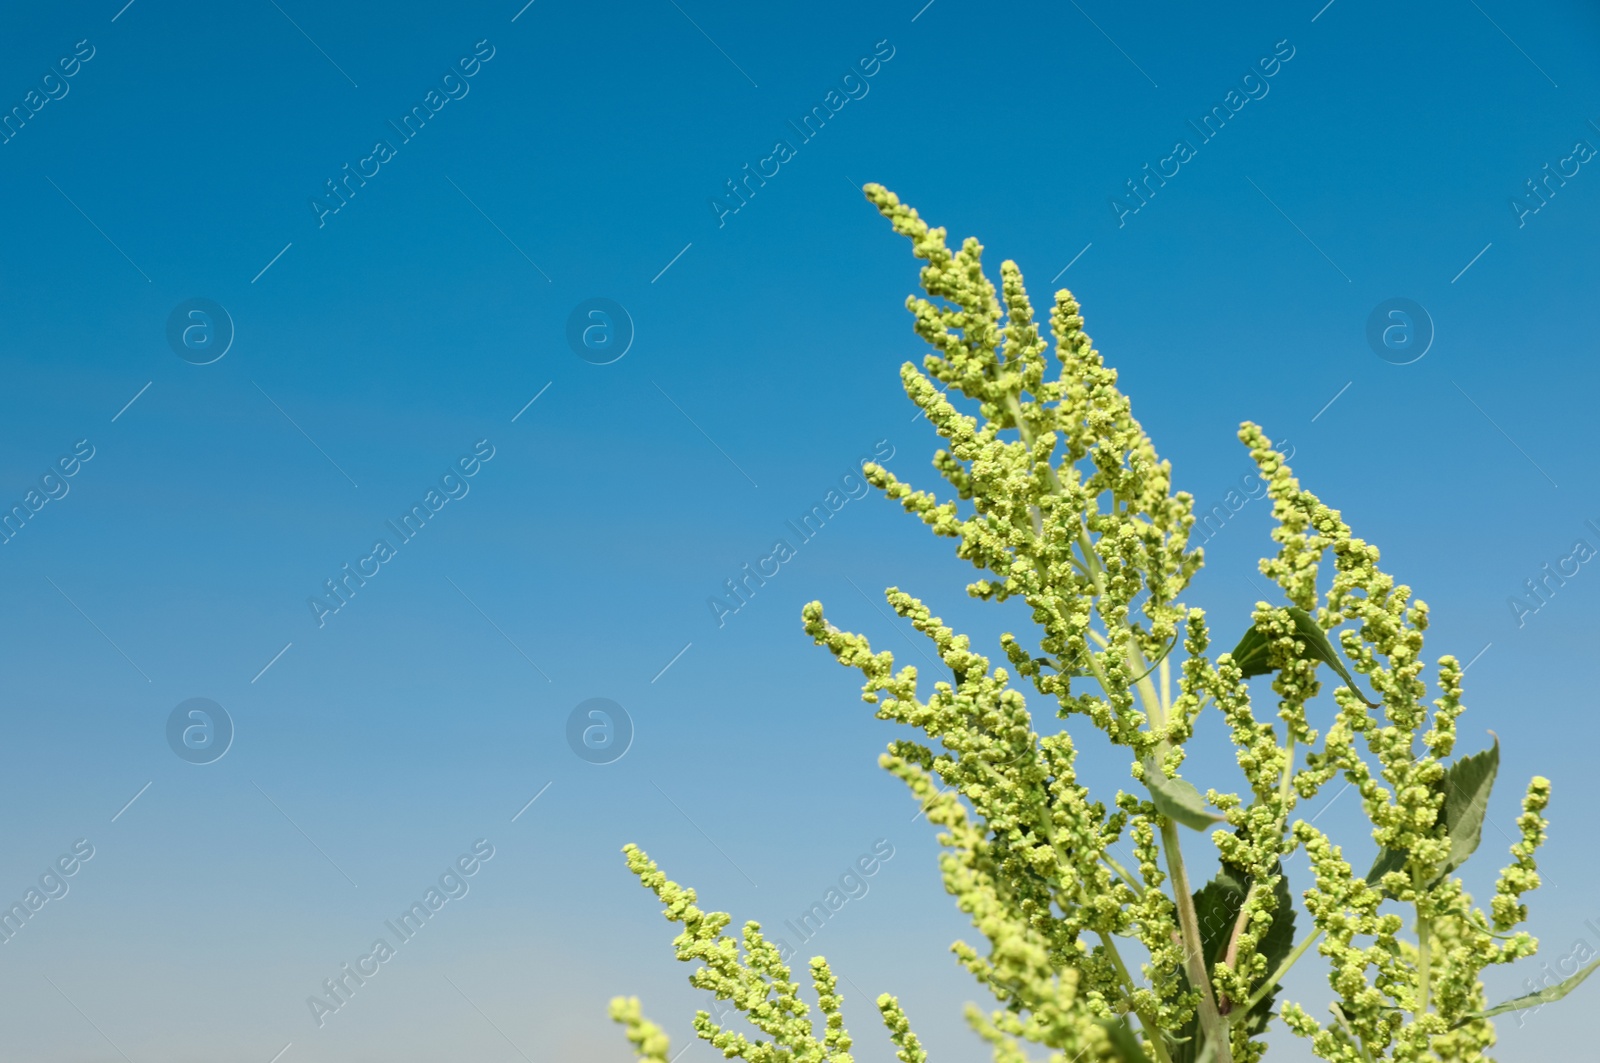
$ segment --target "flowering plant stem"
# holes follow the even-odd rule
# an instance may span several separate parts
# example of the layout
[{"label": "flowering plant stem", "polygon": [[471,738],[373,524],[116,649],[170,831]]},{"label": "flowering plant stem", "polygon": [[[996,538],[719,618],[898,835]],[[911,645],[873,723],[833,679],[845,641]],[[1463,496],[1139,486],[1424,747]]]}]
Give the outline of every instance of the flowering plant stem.
[{"label": "flowering plant stem", "polygon": [[[1197,914],[1192,900],[1177,827],[1169,818],[1161,827],[1162,845],[1177,904],[1186,966],[1191,983],[1200,990],[1200,1020],[1209,1042],[1216,1045],[1216,1063],[1232,1063],[1226,1024],[1219,1011],[1206,967]],[[1141,660],[1137,688],[1154,734],[1161,734],[1166,726],[1166,707],[1150,680]],[[1021,407],[1020,381],[1016,387],[1005,391],[1003,399],[1028,456],[1034,457],[1036,438]],[[1079,525],[1077,543],[1083,554],[1083,567],[1092,580],[1097,600],[1105,600],[1105,588],[1101,563],[1086,529]],[[1061,484],[1053,469],[1046,464],[1046,481],[1052,494],[1062,496]],[[1114,690],[1092,655],[1090,659],[1101,688],[1109,694]],[[1030,509],[1037,529],[1043,521],[1036,505]],[[1157,758],[1153,757],[1146,764],[1146,771],[1158,771]],[[1164,754],[1166,742],[1162,740],[1156,749]]]},{"label": "flowering plant stem", "polygon": [[[981,244],[969,237],[957,250],[890,192],[872,184],[865,193],[922,262],[922,296],[906,300],[929,354],[900,368],[903,387],[946,443],[932,462],[954,493],[943,499],[869,463],[863,477],[944,538],[983,575],[966,587],[974,599],[1024,602],[1038,641],[1007,632],[999,639],[1009,667],[995,667],[918,598],[891,586],[885,601],[937,650],[933,680],[826,619],[817,601],[801,611],[806,634],[863,677],[862,700],[927,740],[894,739],[878,762],[904,782],[939,835],[943,884],[989,945],[986,952],[960,940],[950,950],[1000,1007],[966,1014],[999,1063],[1025,1063],[1034,1044],[1061,1063],[1260,1063],[1274,1018],[1329,1063],[1486,1063],[1496,1015],[1562,998],[1598,965],[1550,988],[1490,1008],[1479,972],[1534,954],[1523,896],[1540,884],[1534,857],[1545,836],[1549,781],[1534,776],[1524,793],[1516,840],[1484,912],[1453,873],[1478,849],[1499,750],[1455,754],[1464,669],[1452,655],[1438,657],[1430,691],[1421,654],[1429,609],[1378,566],[1379,553],[1297,480],[1259,426],[1239,428],[1271,501],[1277,551],[1259,563],[1279,598],[1225,624],[1242,635],[1232,652],[1214,653],[1206,614],[1179,601],[1202,566],[1193,496],[1180,490],[1086,332],[1075,297],[1058,291],[1048,320],[1057,374],[1016,263],[1002,262],[998,290],[983,270]],[[631,844],[627,864],[679,925],[677,958],[700,963],[689,982],[730,1003],[749,1028],[734,1028],[698,1011],[693,1030],[725,1055],[756,1063],[851,1063],[835,973],[821,955],[808,961],[817,1019],[790,974],[791,949],[750,920],[734,938],[728,913],[708,911]],[[1362,875],[1327,834],[1294,812],[1340,775],[1358,794],[1379,856]],[[1243,787],[1201,789],[1179,773],[1201,714],[1225,724]],[[1131,785],[1097,801],[1078,777],[1073,726],[1091,726],[1126,755]],[[1285,976],[1315,946],[1328,967],[1330,1024],[1279,998]],[[616,998],[611,1009],[644,1063],[669,1063],[668,1039],[631,998]],[[901,1063],[928,1058],[897,998],[882,993],[875,1004]],[[1207,831],[1220,859],[1213,877],[1196,888],[1181,845],[1186,830]],[[1310,865],[1291,891],[1286,859],[1300,849]],[[1261,719],[1256,705],[1269,681],[1277,719]],[[1054,712],[1029,712],[1024,683]],[[1321,665],[1343,682],[1322,698]],[[1135,859],[1118,860],[1111,847],[1127,843]],[[1409,936],[1396,907],[1415,911]],[[1132,969],[1123,944],[1140,949]]]},{"label": "flowering plant stem", "polygon": [[1178,826],[1169,819],[1162,824],[1161,831],[1170,876],[1178,906],[1178,912],[1184,940],[1185,960],[1192,983],[1200,988],[1200,1022],[1213,1049],[1217,1063],[1232,1063],[1227,1025],[1219,1013],[1209,974],[1205,969],[1204,954],[1199,932],[1199,921],[1190,892],[1189,883],[1181,854]]}]

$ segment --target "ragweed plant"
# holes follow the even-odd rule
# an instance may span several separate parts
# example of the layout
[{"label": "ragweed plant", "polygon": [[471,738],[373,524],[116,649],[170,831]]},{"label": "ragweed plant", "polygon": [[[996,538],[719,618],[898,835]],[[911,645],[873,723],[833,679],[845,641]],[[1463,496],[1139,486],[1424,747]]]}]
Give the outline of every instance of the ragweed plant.
[{"label": "ragweed plant", "polygon": [[[1479,973],[1534,953],[1521,896],[1540,884],[1533,856],[1545,837],[1549,781],[1534,777],[1523,798],[1520,831],[1486,912],[1475,905],[1455,872],[1477,847],[1499,749],[1455,755],[1463,668],[1451,655],[1438,658],[1429,691],[1422,654],[1428,607],[1378,567],[1379,553],[1298,481],[1257,425],[1239,430],[1273,501],[1275,553],[1259,564],[1282,596],[1223,626],[1244,634],[1232,651],[1214,654],[1208,618],[1179,600],[1203,559],[1189,539],[1195,516],[1086,333],[1074,296],[1058,291],[1045,340],[1015,262],[1001,264],[999,292],[982,270],[980,243],[969,237],[957,251],[888,190],[870,185],[865,194],[921,258],[923,296],[906,303],[931,354],[900,371],[905,390],[948,443],[932,459],[954,495],[943,499],[870,464],[863,474],[984,573],[967,590],[981,600],[1022,599],[1037,626],[1032,639],[1000,637],[1008,667],[995,667],[911,594],[890,587],[887,603],[930,642],[947,670],[926,686],[918,668],[827,622],[819,602],[804,607],[805,632],[864,677],[863,696],[880,718],[910,725],[927,741],[895,740],[881,757],[940,828],[942,882],[988,945],[955,942],[951,951],[1001,1006],[966,1016],[1000,1063],[1025,1063],[1025,1045],[1044,1046],[1055,1063],[1094,1059],[1165,1063],[1255,1063],[1285,974],[1314,947],[1328,963],[1331,1005],[1283,1001],[1276,1014],[1323,1059],[1343,1063],[1482,1060],[1495,1041],[1491,1016],[1565,995],[1592,968],[1545,992],[1488,1008]],[[725,1054],[755,1063],[851,1060],[834,973],[822,956],[810,960],[815,1019],[778,948],[750,921],[737,939],[725,933],[731,916],[704,910],[635,846],[626,847],[627,864],[681,926],[676,956],[702,964],[689,980],[742,1012],[756,1038],[696,1013],[694,1031]],[[1127,753],[1132,784],[1104,801],[1079,784],[1070,731],[1036,732],[1019,682],[1024,681],[1066,721],[1081,717]],[[1355,870],[1338,844],[1296,812],[1340,776],[1359,794],[1379,855],[1369,872]],[[1227,728],[1247,790],[1202,792],[1182,774],[1188,744],[1208,712]],[[611,1004],[642,1060],[667,1063],[668,1039],[630,997]],[[903,1063],[928,1058],[896,998],[885,993],[876,1003]],[[1198,889],[1182,850],[1185,830],[1209,831],[1221,865]],[[1337,675],[1336,712],[1324,731],[1310,725],[1306,706],[1320,691],[1319,664]],[[1315,881],[1296,898],[1286,882],[1285,859],[1303,847]],[[1268,716],[1252,705],[1248,678],[1269,673],[1276,706]]]}]

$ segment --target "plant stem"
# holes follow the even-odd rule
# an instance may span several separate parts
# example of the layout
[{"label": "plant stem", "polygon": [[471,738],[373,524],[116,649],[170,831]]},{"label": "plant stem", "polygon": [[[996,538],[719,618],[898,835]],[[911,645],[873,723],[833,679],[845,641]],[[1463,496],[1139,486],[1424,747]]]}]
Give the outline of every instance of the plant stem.
[{"label": "plant stem", "polygon": [[[1141,1026],[1156,1052],[1158,1063],[1172,1063],[1159,1028],[1144,1012],[1136,1008],[1130,1008],[1139,1019]],[[1113,963],[1123,984],[1127,987],[1131,996],[1134,985],[1133,980],[1114,942],[1113,936],[1103,931],[1096,932]]]},{"label": "plant stem", "polygon": [[1287,741],[1285,749],[1285,761],[1279,791],[1280,800],[1284,807],[1282,820],[1287,824],[1288,812],[1288,804],[1294,768],[1296,747],[1296,741],[1294,733],[1291,729],[1287,735]]},{"label": "plant stem", "polygon": [[[1178,913],[1185,967],[1189,980],[1200,992],[1199,1021],[1209,1043],[1215,1045],[1216,1063],[1232,1063],[1230,1036],[1227,1022],[1221,1015],[1213,989],[1199,930],[1199,921],[1181,851],[1181,840],[1178,824],[1163,816],[1161,829],[1162,845]],[[1163,732],[1167,725],[1167,708],[1147,675],[1139,681],[1137,688],[1155,733]],[[1160,764],[1168,748],[1167,739],[1161,738],[1153,755],[1146,760],[1146,772],[1161,771]],[[1142,671],[1144,663],[1136,645],[1130,645],[1134,666]],[[1080,544],[1089,556],[1093,556],[1086,531],[1079,529]]]},{"label": "plant stem", "polygon": [[[1236,967],[1238,945],[1251,911],[1251,903],[1258,891],[1258,882],[1252,882],[1245,894],[1229,936],[1222,962],[1231,970]],[[1223,1002],[1219,1000],[1219,1011]]]},{"label": "plant stem", "polygon": [[[1182,855],[1177,824],[1163,817],[1161,829],[1164,855],[1175,898],[1185,956],[1184,961],[1189,979],[1200,993],[1199,1020],[1218,1063],[1232,1063],[1231,1046],[1227,1024],[1219,1013],[1205,961],[1198,920]],[[1089,538],[1087,525],[1080,522],[1077,538],[1098,604],[1103,602],[1106,590],[1098,557]],[[1156,731],[1164,730],[1166,724],[1164,706],[1147,674],[1139,682],[1138,691]],[[1033,448],[1033,434],[1026,422],[1017,393],[1006,395],[1006,404],[1023,443],[1031,454]],[[1095,655],[1090,652],[1088,661],[1097,681],[1109,697],[1112,689]],[[1061,486],[1053,468],[1047,466],[1048,483],[1053,493],[1061,494]],[[1146,770],[1160,770],[1158,756],[1147,762]],[[1159,750],[1165,750],[1166,742],[1162,739]]]},{"label": "plant stem", "polygon": [[1352,1043],[1359,1051],[1364,1063],[1373,1063],[1372,1055],[1366,1044],[1365,1040],[1351,1026],[1342,1008],[1337,1002],[1329,1007],[1338,1023]]},{"label": "plant stem", "polygon": [[1419,910],[1416,925],[1416,932],[1419,940],[1418,981],[1418,995],[1419,1001],[1415,1014],[1418,1018],[1429,1011],[1430,1001],[1431,949],[1431,919],[1421,915]]},{"label": "plant stem", "polygon": [[1259,987],[1255,991],[1242,1007],[1247,1014],[1251,1010],[1274,989],[1292,967],[1317,940],[1322,934],[1322,929],[1316,929],[1296,945],[1276,971]]},{"label": "plant stem", "polygon": [[[1113,936],[1105,931],[1095,930],[1106,951],[1129,998],[1130,1008],[1137,1016],[1143,1029],[1157,1051],[1158,1063],[1172,1063],[1154,1021],[1142,1011],[1132,1006],[1132,995],[1135,989],[1135,983],[1115,944]],[[1080,904],[1088,906],[1082,883],[1065,862],[1055,836],[1047,800],[1039,809],[1038,825],[1048,844],[1054,853],[1063,882],[1072,881],[1078,893]],[[1116,865],[1115,870],[1132,886],[1138,888],[1126,871]],[[990,766],[978,761],[990,774],[998,779],[998,773]],[[1110,865],[1117,863],[1102,851],[1101,859]]]},{"label": "plant stem", "polygon": [[1136,896],[1142,899],[1146,888],[1133,876],[1113,857],[1107,851],[1102,851],[1099,858],[1108,868],[1116,874],[1132,889]]},{"label": "plant stem", "polygon": [[1197,915],[1181,852],[1178,825],[1170,819],[1162,818],[1161,832],[1168,870],[1176,900],[1189,980],[1200,991],[1199,1021],[1208,1041],[1216,1045],[1217,1063],[1231,1063],[1231,1047],[1227,1025],[1218,1010],[1204,956]]},{"label": "plant stem", "polygon": [[1161,659],[1159,667],[1160,690],[1161,700],[1164,707],[1170,709],[1171,703],[1170,688],[1170,652]]}]

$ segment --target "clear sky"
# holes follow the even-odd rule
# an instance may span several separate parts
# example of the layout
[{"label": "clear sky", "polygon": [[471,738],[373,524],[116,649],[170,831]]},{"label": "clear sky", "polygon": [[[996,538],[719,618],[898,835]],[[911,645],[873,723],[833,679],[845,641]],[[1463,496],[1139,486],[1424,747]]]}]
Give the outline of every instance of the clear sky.
[{"label": "clear sky", "polygon": [[[923,353],[902,307],[917,264],[857,190],[877,180],[950,229],[1020,263],[1038,304],[1068,285],[1181,487],[1224,512],[1190,596],[1224,633],[1246,626],[1270,525],[1264,501],[1225,502],[1251,465],[1232,433],[1246,417],[1295,447],[1294,467],[1434,609],[1429,652],[1471,659],[1463,748],[1504,743],[1484,856],[1502,855],[1527,775],[1553,778],[1552,830],[1533,922],[1551,960],[1600,941],[1594,669],[1600,576],[1585,562],[1533,599],[1524,587],[1600,537],[1592,315],[1600,231],[1600,15],[1582,2],[1183,6],[690,2],[214,5],[71,1],[0,14],[0,188],[10,204],[0,262],[0,500],[13,515],[0,545],[0,639],[6,645],[0,771],[0,903],[51,893],[0,949],[0,1057],[44,1063],[628,1059],[605,1000],[634,992],[682,1046],[696,1005],[656,902],[625,871],[618,848],[634,840],[712,906],[777,928],[819,899],[864,856],[892,852],[806,947],[836,961],[862,1061],[891,1059],[869,998],[893,990],[941,1060],[987,1059],[958,1012],[978,991],[945,949],[970,931],[938,884],[932,830],[874,758],[895,732],[857,699],[858,684],[800,632],[804,601],[904,654],[918,653],[882,616],[882,586],[917,592],[985,648],[1026,617],[962,597],[971,570],[919,524],[850,478],[863,457],[926,485],[935,438],[898,388],[898,365]],[[1501,1059],[1529,1061],[1589,1048],[1596,987],[1502,1027]],[[735,614],[709,604],[782,538],[797,548]],[[619,756],[580,754],[590,699],[608,699]],[[349,966],[374,971],[329,1015],[307,1003]],[[438,908],[410,939],[388,926],[433,888]],[[833,491],[840,506],[806,542],[787,528]],[[1218,719],[1195,756],[1227,766]],[[1289,990],[1322,1013],[1311,969]],[[1512,996],[1539,962],[1492,983]]]}]

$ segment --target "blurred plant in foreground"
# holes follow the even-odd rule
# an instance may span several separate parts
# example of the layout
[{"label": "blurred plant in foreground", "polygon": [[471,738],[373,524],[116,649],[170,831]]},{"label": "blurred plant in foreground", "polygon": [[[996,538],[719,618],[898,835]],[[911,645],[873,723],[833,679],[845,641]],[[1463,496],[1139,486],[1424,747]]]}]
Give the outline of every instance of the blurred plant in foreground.
[{"label": "blurred plant in foreground", "polygon": [[[923,297],[908,299],[917,333],[934,351],[901,371],[904,388],[949,444],[932,457],[955,497],[915,490],[875,464],[863,474],[986,574],[967,588],[975,598],[1026,601],[1038,630],[1029,644],[1008,633],[999,640],[1011,669],[992,666],[912,595],[891,587],[885,597],[896,613],[930,640],[950,674],[922,687],[917,668],[828,623],[818,602],[802,611],[807,634],[865,677],[863,696],[881,718],[911,725],[929,741],[894,740],[879,763],[906,783],[940,833],[942,881],[989,947],[956,942],[951,951],[1001,1005],[989,1014],[971,1004],[966,1017],[1000,1063],[1025,1063],[1024,1044],[1044,1046],[1055,1063],[1092,1059],[1147,1063],[1255,1063],[1285,973],[1314,946],[1328,962],[1331,999],[1320,1020],[1299,1002],[1284,1001],[1277,1015],[1325,1061],[1481,1061],[1495,1040],[1491,1016],[1563,997],[1596,966],[1541,992],[1488,1008],[1479,972],[1534,953],[1521,895],[1539,885],[1533,855],[1545,836],[1549,781],[1535,776],[1487,913],[1474,905],[1455,872],[1478,846],[1499,747],[1453,759],[1463,669],[1453,656],[1438,658],[1431,703],[1421,654],[1428,607],[1377,567],[1380,554],[1298,481],[1256,424],[1239,430],[1273,501],[1277,552],[1259,565],[1283,595],[1278,605],[1260,601],[1235,650],[1212,657],[1206,616],[1177,600],[1203,561],[1189,545],[1194,499],[1179,491],[1089,338],[1072,294],[1058,291],[1050,317],[1055,377],[1016,263],[1002,263],[999,292],[981,269],[981,244],[969,237],[958,251],[881,185],[865,194],[921,258]],[[729,914],[706,911],[631,844],[626,862],[680,925],[677,958],[702,964],[689,981],[742,1012],[755,1039],[698,1011],[693,1028],[728,1057],[759,1063],[851,1060],[834,974],[822,956],[809,961],[820,1026],[781,956],[754,921],[729,936]],[[1066,730],[1040,736],[1013,676],[1026,680],[1066,721],[1080,716],[1128,753],[1132,787],[1098,801],[1076,780],[1074,743]],[[1334,841],[1295,811],[1341,774],[1359,793],[1379,855],[1365,875],[1354,870]],[[1249,792],[1201,791],[1181,774],[1187,744],[1208,707],[1225,723]],[[630,997],[610,1005],[642,1061],[667,1063],[669,1040]],[[895,996],[880,995],[876,1006],[903,1063],[928,1058]],[[1210,831],[1221,866],[1196,890],[1181,849],[1186,829]],[[1319,693],[1318,664],[1338,675],[1337,712],[1323,733],[1310,725],[1305,707]],[[1282,862],[1303,847],[1316,880],[1295,909]],[[1272,720],[1257,718],[1245,680],[1270,673],[1278,703]],[[960,411],[939,385],[976,403],[976,417]],[[1112,853],[1126,840],[1132,867]]]}]

